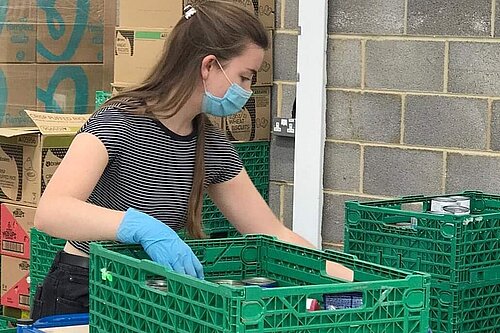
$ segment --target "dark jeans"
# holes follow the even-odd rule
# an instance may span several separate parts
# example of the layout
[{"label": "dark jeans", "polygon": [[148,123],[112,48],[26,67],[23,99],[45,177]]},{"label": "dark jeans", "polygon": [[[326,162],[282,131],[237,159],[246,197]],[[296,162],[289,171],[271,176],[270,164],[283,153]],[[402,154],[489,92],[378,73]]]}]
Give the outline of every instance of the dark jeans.
[{"label": "dark jeans", "polygon": [[31,315],[33,320],[52,315],[83,313],[89,312],[89,279],[88,258],[73,255],[60,251],[56,256],[49,272],[42,285],[33,286],[37,288],[35,293]]}]

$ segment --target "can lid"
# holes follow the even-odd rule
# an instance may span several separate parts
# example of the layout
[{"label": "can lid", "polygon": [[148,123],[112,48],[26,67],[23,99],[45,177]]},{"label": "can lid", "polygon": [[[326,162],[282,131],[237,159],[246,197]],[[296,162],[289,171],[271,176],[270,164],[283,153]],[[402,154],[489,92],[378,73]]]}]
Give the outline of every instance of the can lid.
[{"label": "can lid", "polygon": [[444,212],[445,211],[454,214],[467,214],[469,213],[469,209],[465,207],[461,206],[447,206],[443,207]]},{"label": "can lid", "polygon": [[456,202],[457,200],[452,197],[437,197],[433,199],[432,200],[440,202]]},{"label": "can lid", "polygon": [[459,201],[470,200],[470,197],[464,196],[452,196],[448,197],[451,198],[455,200],[455,201]]},{"label": "can lid", "polygon": [[219,280],[214,280],[211,282],[218,284],[224,284],[234,286],[244,286],[243,282],[235,280],[227,279],[217,279]]},{"label": "can lid", "polygon": [[276,283],[276,281],[263,277],[254,277],[252,278],[246,279],[242,281],[243,283],[250,284],[269,284]]},{"label": "can lid", "polygon": [[152,280],[147,280],[146,283],[149,286],[165,286],[167,285],[167,281],[163,279],[150,279]]}]

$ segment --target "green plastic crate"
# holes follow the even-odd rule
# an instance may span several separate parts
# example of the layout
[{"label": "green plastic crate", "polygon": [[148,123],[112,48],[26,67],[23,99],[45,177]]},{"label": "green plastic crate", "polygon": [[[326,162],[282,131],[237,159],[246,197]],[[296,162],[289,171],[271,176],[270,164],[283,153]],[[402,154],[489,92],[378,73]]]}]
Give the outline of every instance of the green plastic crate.
[{"label": "green plastic crate", "polygon": [[14,328],[17,322],[17,319],[1,315],[0,316],[0,333],[15,332],[15,328]]},{"label": "green plastic crate", "polygon": [[95,98],[95,106],[96,110],[100,108],[112,95],[111,93],[103,91],[96,91]]},{"label": "green plastic crate", "polygon": [[30,234],[31,239],[30,240],[30,278],[34,276],[37,277],[45,277],[49,271],[53,261],[58,251],[62,250],[66,242],[65,240],[53,237],[50,236],[32,227]]},{"label": "green plastic crate", "polygon": [[[270,143],[265,141],[259,141],[257,142],[235,142],[234,145],[241,159],[250,178],[267,203],[269,199],[269,153]],[[231,237],[240,235],[232,225],[228,221],[208,196],[205,196],[203,204],[202,217],[205,232],[208,236],[217,238],[226,237]],[[184,231],[180,231],[181,237],[185,238],[186,236]]]},{"label": "green plastic crate", "polygon": [[[455,284],[431,282],[431,298],[430,309],[431,327],[434,333],[440,332],[445,333],[455,333],[459,332],[472,333],[485,333],[498,332],[500,325],[500,310],[498,309],[500,302],[500,279],[496,279],[479,283],[469,283]],[[497,273],[500,275],[500,268]]]},{"label": "green plastic crate", "polygon": [[[202,213],[203,225],[205,233],[208,237],[213,238],[223,238],[241,236],[241,235],[230,223],[224,216],[222,213],[215,205],[208,196],[205,196],[203,204],[203,209]],[[257,189],[261,194],[267,203],[268,200],[268,186],[264,186]],[[178,232],[182,238],[187,238],[186,233],[184,229]]]},{"label": "green plastic crate", "polygon": [[[490,304],[500,304],[500,296],[498,290],[500,279],[500,196],[469,191],[460,194],[471,198],[471,215],[460,216],[429,213],[431,200],[437,196],[415,196],[398,199],[367,202],[345,202],[345,234],[344,251],[365,260],[386,266],[430,273],[432,278],[431,291],[431,328],[436,332],[474,332],[481,333],[492,332],[490,328],[494,325],[500,326],[500,307]],[[482,322],[481,327],[471,322],[470,316]]]},{"label": "green plastic crate", "polygon": [[0,333],[15,333],[17,332],[17,328],[7,328],[1,329],[0,327]]},{"label": "green plastic crate", "polygon": [[[144,332],[165,332],[190,333],[229,332],[250,333],[258,332],[347,333],[365,333],[372,332],[401,333],[412,332],[427,333],[429,310],[429,274],[405,272],[359,260],[353,256],[337,252],[306,249],[282,242],[267,236],[250,235],[245,237],[229,239],[187,241],[204,266],[206,281],[175,273],[149,260],[143,250],[139,246],[91,244],[90,297],[90,333]],[[362,292],[364,304],[358,308],[339,310],[325,310],[310,312],[306,310],[306,302],[308,298],[320,299],[324,293],[341,293]],[[208,280],[223,278],[241,279],[256,276],[264,276],[276,280],[280,288],[236,287],[214,284]],[[326,260],[336,261],[354,270],[356,282],[341,282],[327,276],[324,271]],[[165,280],[168,291],[161,291],[147,286],[145,280],[159,277]]]}]

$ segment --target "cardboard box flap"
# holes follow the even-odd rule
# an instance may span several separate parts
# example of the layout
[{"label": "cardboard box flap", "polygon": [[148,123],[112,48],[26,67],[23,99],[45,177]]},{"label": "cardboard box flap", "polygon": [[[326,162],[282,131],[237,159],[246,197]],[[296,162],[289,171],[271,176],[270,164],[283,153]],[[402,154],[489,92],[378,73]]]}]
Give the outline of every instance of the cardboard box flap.
[{"label": "cardboard box flap", "polygon": [[35,134],[40,132],[38,128],[36,127],[12,127],[10,128],[0,128],[0,136],[9,138],[28,134]]},{"label": "cardboard box flap", "polygon": [[76,134],[77,132],[91,116],[91,114],[82,114],[78,115],[72,114],[57,114],[40,112],[25,110],[27,114],[35,124],[38,131],[44,135],[67,135]]}]

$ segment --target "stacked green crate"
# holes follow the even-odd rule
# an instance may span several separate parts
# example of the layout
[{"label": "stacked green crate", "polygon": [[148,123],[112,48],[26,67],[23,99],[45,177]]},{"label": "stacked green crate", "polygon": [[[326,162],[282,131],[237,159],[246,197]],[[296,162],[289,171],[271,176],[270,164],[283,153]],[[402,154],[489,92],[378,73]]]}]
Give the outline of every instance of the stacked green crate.
[{"label": "stacked green crate", "polygon": [[0,316],[0,333],[16,332],[14,327],[17,321],[17,319],[1,315]]},{"label": "stacked green crate", "polygon": [[[265,141],[260,141],[256,142],[239,142],[233,143],[236,149],[250,178],[257,189],[266,201],[268,201],[269,191],[269,155],[270,143]],[[203,205],[202,218],[205,232],[208,236],[216,238],[227,237],[232,237],[240,235],[230,223],[225,218],[208,196],[205,196]],[[182,230],[181,233],[184,237],[185,234]]]},{"label": "stacked green crate", "polygon": [[432,277],[431,290],[431,327],[434,333],[452,333],[459,332],[478,333],[495,332],[500,326],[500,196],[484,194],[480,192],[466,192],[461,194],[470,197],[471,214],[463,216],[430,213],[431,200],[436,197],[413,196],[395,200],[386,200],[370,202],[347,202],[345,213],[345,251],[366,260],[386,266],[430,273]]},{"label": "stacked green crate", "polygon": [[97,110],[102,104],[103,104],[111,97],[111,93],[103,91],[96,91],[95,100],[95,106]]},{"label": "stacked green crate", "polygon": [[[149,260],[140,246],[91,243],[90,294],[90,320],[91,332],[221,332],[258,333],[266,332],[339,333],[370,332],[427,333],[429,310],[429,274],[406,272],[359,260],[353,256],[337,252],[308,249],[283,242],[267,236],[253,235],[232,239],[186,241],[204,266],[205,281],[173,272]],[[341,294],[358,293],[362,296],[362,305],[354,308],[313,311],[307,309],[308,299],[322,300],[325,294]],[[239,280],[262,275],[277,282],[278,286],[274,288],[262,288],[258,286],[238,286],[220,285],[210,281],[217,279],[232,279]],[[345,282],[328,276],[325,271],[326,260],[340,263],[354,271],[354,282]],[[148,286],[147,281],[160,279],[164,281],[162,290]]]},{"label": "stacked green crate", "polygon": [[38,285],[42,283],[45,277],[49,271],[56,254],[60,250],[62,250],[66,241],[58,238],[52,237],[34,228],[32,228],[30,232],[30,294],[32,301],[34,298],[34,294]]}]

